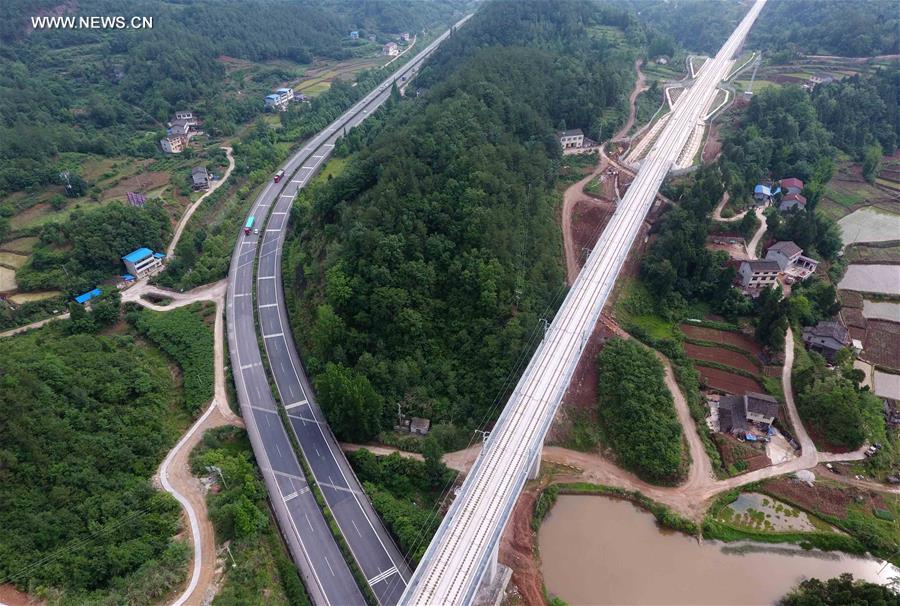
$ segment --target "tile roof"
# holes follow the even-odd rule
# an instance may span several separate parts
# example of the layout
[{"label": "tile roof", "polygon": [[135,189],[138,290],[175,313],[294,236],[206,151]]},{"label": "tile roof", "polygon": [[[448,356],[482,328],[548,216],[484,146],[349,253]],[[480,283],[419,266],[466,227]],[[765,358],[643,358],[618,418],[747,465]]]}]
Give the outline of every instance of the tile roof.
[{"label": "tile roof", "polygon": [[790,257],[794,255],[802,253],[802,249],[792,241],[779,241],[769,247],[768,251],[778,251],[786,256]]}]

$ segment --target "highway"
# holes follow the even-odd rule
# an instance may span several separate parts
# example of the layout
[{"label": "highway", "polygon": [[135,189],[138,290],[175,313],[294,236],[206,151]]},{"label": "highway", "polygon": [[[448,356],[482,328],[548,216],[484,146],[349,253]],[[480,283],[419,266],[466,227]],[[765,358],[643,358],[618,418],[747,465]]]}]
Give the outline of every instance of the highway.
[{"label": "highway", "polygon": [[539,456],[543,441],[583,350],[659,188],[715,95],[717,85],[728,73],[732,59],[766,1],[757,0],[714,58],[706,62],[692,86],[682,94],[665,128],[644,161],[637,175],[594,248],[508,401],[482,452],[438,530],[401,599],[403,605],[471,604],[485,572],[492,566],[502,532],[529,472]]},{"label": "highway", "polygon": [[[281,275],[281,253],[291,205],[299,189],[308,183],[330,154],[337,139],[348,129],[360,123],[389,97],[393,82],[410,75],[449,34],[448,30],[312,139],[280,167],[286,174],[279,183],[270,182],[257,197],[250,210],[260,234],[238,235],[229,271],[226,315],[231,363],[242,414],[280,528],[314,603],[321,605],[348,606],[366,603],[309,487],[282,420],[263,361],[260,341],[264,346],[279,397],[308,464],[358,564],[379,601],[384,606],[396,604],[410,575],[407,564],[368,502],[314,400],[293,342],[284,303]],[[257,327],[254,300],[259,314]]]}]

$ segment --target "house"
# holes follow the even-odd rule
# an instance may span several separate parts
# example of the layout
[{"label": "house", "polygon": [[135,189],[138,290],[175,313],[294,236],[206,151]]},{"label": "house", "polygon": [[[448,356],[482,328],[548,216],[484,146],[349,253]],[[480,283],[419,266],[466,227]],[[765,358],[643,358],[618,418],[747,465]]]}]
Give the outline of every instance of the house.
[{"label": "house", "polygon": [[197,125],[198,121],[192,111],[188,110],[175,111],[175,120],[184,120],[192,122]]},{"label": "house", "polygon": [[183,135],[177,135],[173,136],[170,136],[160,140],[161,147],[164,152],[174,154],[183,151],[187,143],[187,137]]},{"label": "house", "polygon": [[562,149],[578,148],[582,147],[584,140],[584,132],[580,129],[572,129],[556,133],[560,143]]},{"label": "house", "polygon": [[832,321],[821,321],[816,326],[804,328],[802,337],[807,349],[818,352],[829,361],[833,361],[836,353],[851,344],[848,328],[838,322]]},{"label": "house", "polygon": [[668,63],[668,58],[665,56],[658,56],[660,57],[656,58],[655,62],[660,65],[667,65]]},{"label": "house", "polygon": [[733,395],[722,396],[719,400],[718,407],[719,430],[724,433],[745,434],[754,428],[754,424],[760,424],[767,431],[777,415],[779,408],[778,400],[770,396],[754,392],[748,392],[741,396]]},{"label": "house", "polygon": [[387,42],[383,47],[383,55],[388,56],[399,56],[399,48],[396,42]]},{"label": "house", "polygon": [[122,257],[128,273],[140,278],[150,275],[154,275],[163,269],[162,259],[165,256],[160,253],[154,253],[148,248],[142,247]]},{"label": "house", "polygon": [[755,186],[754,191],[754,198],[757,203],[766,204],[770,203],[777,194],[781,193],[781,187],[772,190],[770,185],[760,183]]},{"label": "house", "polygon": [[350,39],[353,40],[358,40],[359,38],[359,32],[357,31],[351,31],[349,35]]},{"label": "house", "polygon": [[410,433],[424,436],[429,432],[430,426],[430,420],[424,418],[412,417],[410,421],[410,425],[409,429]]},{"label": "house", "polygon": [[374,34],[369,34],[368,36],[368,40],[374,42],[376,41],[376,35]]},{"label": "house", "polygon": [[801,280],[806,278],[810,275],[815,272],[818,264],[816,260],[803,256],[801,248],[791,241],[778,241],[767,250],[765,259],[778,263],[781,271],[793,277]]},{"label": "house", "polygon": [[264,102],[264,109],[271,111],[286,111],[288,105],[294,98],[294,91],[290,88],[279,88],[273,93],[265,97]]},{"label": "house", "polygon": [[410,40],[410,36],[409,32],[403,32],[401,35],[401,39],[406,42],[409,42]]},{"label": "house", "polygon": [[97,288],[75,297],[74,300],[78,303],[83,305],[84,304],[91,299],[99,296],[102,294],[100,289]]},{"label": "house", "polygon": [[742,286],[745,291],[757,291],[776,286],[780,267],[776,261],[768,260],[747,260],[740,263],[738,274],[739,274]]},{"label": "house", "polygon": [[191,130],[192,122],[182,119],[176,119],[169,123],[169,127],[167,129],[167,134],[170,136],[188,136]]},{"label": "house", "polygon": [[795,209],[804,210],[807,203],[807,199],[799,193],[790,193],[783,197],[779,205],[779,211],[784,212]]},{"label": "house", "polygon": [[210,175],[205,166],[200,166],[192,168],[192,189],[196,191],[201,190],[208,190],[210,186]]},{"label": "house", "polygon": [[804,183],[800,179],[794,178],[786,178],[781,180],[781,188],[785,194],[797,194],[801,193],[804,187]]}]

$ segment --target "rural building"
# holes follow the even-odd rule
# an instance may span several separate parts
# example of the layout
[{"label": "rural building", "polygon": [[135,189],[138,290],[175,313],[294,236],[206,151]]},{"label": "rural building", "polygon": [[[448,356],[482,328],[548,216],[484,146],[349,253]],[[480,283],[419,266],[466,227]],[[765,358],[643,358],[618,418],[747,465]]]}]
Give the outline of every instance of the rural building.
[{"label": "rural building", "polygon": [[786,178],[781,180],[781,189],[783,189],[785,194],[797,194],[801,193],[804,187],[804,183],[800,179],[794,178]]},{"label": "rural building", "polygon": [[294,98],[294,91],[290,88],[279,88],[272,94],[266,96],[264,100],[264,105],[266,110],[275,111],[286,111],[288,105]]},{"label": "rural building", "polygon": [[816,260],[803,256],[801,248],[792,241],[778,241],[767,250],[765,259],[775,261],[780,267],[781,271],[794,278],[802,280],[806,278],[816,270],[818,263]]},{"label": "rural building", "polygon": [[428,419],[416,417],[412,417],[410,421],[410,425],[409,429],[410,433],[420,435],[427,435],[430,429],[430,420]]},{"label": "rural building", "polygon": [[775,196],[781,192],[781,188],[777,188],[773,191],[770,185],[762,183],[756,185],[754,189],[754,198],[757,203],[763,204],[767,204],[771,202]]},{"label": "rural building", "polygon": [[783,197],[779,205],[779,211],[784,212],[791,210],[797,209],[801,210],[805,209],[808,200],[800,194],[796,193],[790,193]]},{"label": "rural building", "polygon": [[187,142],[187,137],[180,135],[170,136],[160,140],[161,149],[166,153],[173,153],[171,154],[179,153],[185,149]]},{"label": "rural building", "polygon": [[102,294],[98,287],[89,291],[74,298],[76,302],[80,304],[84,304],[93,298],[100,296]]},{"label": "rural building", "polygon": [[572,129],[556,133],[562,149],[578,148],[582,147],[584,140],[584,132],[580,129]]},{"label": "rural building", "polygon": [[669,61],[667,57],[665,56],[658,56],[660,57],[656,58],[655,62],[660,65],[667,65]]},{"label": "rural building", "polygon": [[401,35],[401,39],[404,41],[408,42],[410,40],[410,36],[409,32],[403,32]]},{"label": "rural building", "polygon": [[155,274],[163,269],[162,258],[165,256],[161,253],[154,253],[148,248],[142,247],[122,257],[122,259],[129,273],[139,278]]},{"label": "rural building", "polygon": [[849,332],[847,328],[838,322],[834,321],[821,321],[816,326],[804,328],[802,337],[807,349],[818,352],[829,361],[833,361],[836,353],[851,344]]},{"label": "rural building", "polygon": [[394,42],[387,42],[383,47],[383,55],[388,56],[395,56],[399,55],[399,49],[398,45]]},{"label": "rural building", "polygon": [[754,424],[760,424],[767,431],[777,415],[779,408],[778,400],[770,396],[754,392],[749,392],[741,396],[733,395],[722,396],[719,400],[718,407],[719,430],[724,433],[745,434],[754,428]]},{"label": "rural building", "polygon": [[193,112],[189,110],[183,110],[179,111],[176,111],[174,115],[176,120],[184,120],[188,121],[193,122],[192,126],[198,124],[198,121]]},{"label": "rural building", "polygon": [[350,39],[355,40],[359,39],[359,32],[357,31],[351,31],[349,35]]},{"label": "rural building", "polygon": [[739,274],[742,286],[745,291],[758,291],[767,288],[774,287],[777,283],[777,278],[780,271],[779,263],[771,260],[751,260],[747,261],[742,261],[739,267]]},{"label": "rural building", "polygon": [[210,186],[210,175],[205,166],[200,166],[192,168],[192,189],[196,191],[203,190],[208,190]]}]

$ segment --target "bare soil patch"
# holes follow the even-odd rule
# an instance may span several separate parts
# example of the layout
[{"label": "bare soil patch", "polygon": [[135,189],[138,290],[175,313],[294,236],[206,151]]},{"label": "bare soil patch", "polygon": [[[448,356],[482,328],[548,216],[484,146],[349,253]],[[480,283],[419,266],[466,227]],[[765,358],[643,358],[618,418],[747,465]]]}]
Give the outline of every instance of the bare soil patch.
[{"label": "bare soil patch", "polygon": [[572,234],[579,271],[583,266],[587,255],[582,253],[593,248],[599,236],[605,228],[615,209],[615,204],[594,199],[584,199],[576,202],[573,212],[572,225]]},{"label": "bare soil patch", "polygon": [[512,581],[518,590],[524,604],[537,606],[544,604],[543,583],[539,560],[535,555],[535,534],[531,527],[531,521],[537,496],[544,487],[543,483],[539,484],[526,485],[519,497],[501,539],[499,554],[499,561],[513,570]]},{"label": "bare soil patch", "polygon": [[754,374],[758,374],[761,369],[759,363],[756,364],[747,357],[737,352],[727,349],[701,346],[685,342],[684,347],[687,356],[694,359],[717,362],[735,368],[741,369]]},{"label": "bare soil patch", "polygon": [[715,329],[687,324],[681,324],[680,328],[684,334],[690,338],[709,341],[727,343],[741,348],[754,355],[762,354],[762,347],[752,339],[740,333]]},{"label": "bare soil patch", "polygon": [[124,198],[127,192],[131,192],[146,193],[164,186],[170,184],[170,175],[168,172],[156,171],[137,174],[121,180],[118,184],[109,188],[104,190],[101,196],[102,201],[115,198]]},{"label": "bare soil patch", "polygon": [[0,605],[13,606],[44,606],[46,602],[23,592],[19,591],[11,584],[0,585]]},{"label": "bare soil patch", "polygon": [[741,395],[749,391],[763,392],[764,390],[760,382],[754,379],[714,368],[697,365],[697,369],[700,375],[701,384],[714,389],[732,394]]},{"label": "bare soil patch", "polygon": [[722,142],[720,138],[720,130],[717,122],[712,122],[708,130],[702,153],[701,160],[703,164],[710,164],[716,160],[721,152],[722,146]]},{"label": "bare soil patch", "polygon": [[809,511],[819,514],[842,518],[846,518],[849,506],[855,502],[859,502],[871,510],[875,508],[881,509],[885,507],[884,499],[875,492],[871,492],[854,486],[836,486],[818,482],[812,486],[792,478],[782,477],[768,480],[762,484],[763,490],[772,495],[796,504]]}]

